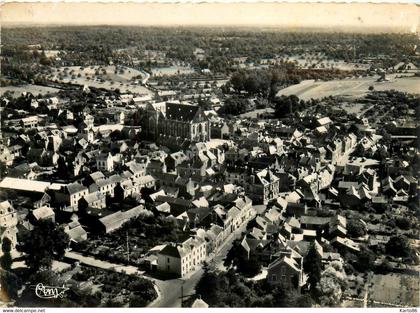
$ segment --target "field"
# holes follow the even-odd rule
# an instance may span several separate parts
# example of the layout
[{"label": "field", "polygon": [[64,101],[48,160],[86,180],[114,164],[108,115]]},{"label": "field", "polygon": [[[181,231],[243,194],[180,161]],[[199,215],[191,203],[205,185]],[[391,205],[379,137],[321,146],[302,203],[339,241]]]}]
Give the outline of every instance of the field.
[{"label": "field", "polygon": [[21,86],[14,86],[0,87],[0,96],[1,96],[6,93],[5,92],[9,91],[12,93],[12,97],[16,98],[20,96],[23,92],[29,92],[36,96],[40,94],[43,95],[51,94],[55,93],[59,91],[59,89],[54,88],[50,87],[35,85],[23,85]]},{"label": "field", "polygon": [[368,93],[370,86],[373,86],[375,90],[380,91],[395,89],[403,92],[419,94],[420,77],[410,77],[396,78],[396,74],[390,77],[390,81],[380,82],[377,81],[378,77],[355,78],[329,81],[321,81],[307,80],[297,84],[278,91],[277,96],[286,95],[284,96],[295,95],[304,100],[319,99],[330,96],[341,96],[350,99],[354,99],[362,97]]},{"label": "field", "polygon": [[66,83],[70,82],[76,84],[108,89],[113,90],[118,88],[122,92],[130,91],[135,93],[146,94],[152,94],[148,89],[141,85],[143,80],[148,78],[147,77],[146,73],[136,69],[126,67],[104,66],[96,66],[84,67],[74,66],[72,67],[62,67],[53,69],[53,73],[49,79]]},{"label": "field", "polygon": [[[383,304],[387,303],[412,307],[419,307],[419,290],[418,277],[400,274],[389,274],[387,275],[374,275],[371,284],[369,292],[369,300],[377,301]],[[378,306],[374,302],[373,307]]]},{"label": "field", "polygon": [[296,62],[300,68],[333,68],[345,71],[358,70],[367,70],[370,66],[366,64],[345,62],[342,60],[337,61],[337,60],[328,59],[325,55],[319,55],[310,54],[306,55],[300,56],[297,55],[288,57],[288,61]]}]

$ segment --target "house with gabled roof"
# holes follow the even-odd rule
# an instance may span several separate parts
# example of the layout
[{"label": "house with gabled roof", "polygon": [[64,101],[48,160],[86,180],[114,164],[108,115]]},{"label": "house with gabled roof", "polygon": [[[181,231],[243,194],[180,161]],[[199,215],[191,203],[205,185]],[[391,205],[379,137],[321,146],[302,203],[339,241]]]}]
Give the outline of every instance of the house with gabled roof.
[{"label": "house with gabled roof", "polygon": [[171,243],[167,244],[158,254],[158,270],[162,272],[173,274],[179,277],[183,277],[194,270],[205,261],[207,256],[206,247],[206,242],[203,238],[197,237],[190,237],[181,244]]},{"label": "house with gabled roof", "polygon": [[295,259],[290,256],[283,256],[269,264],[267,271],[267,282],[272,285],[276,285],[280,284],[287,287],[300,291],[300,287],[304,284],[304,277],[303,273],[302,264],[297,262]]},{"label": "house with gabled roof", "polygon": [[55,214],[52,208],[48,206],[45,206],[38,208],[31,211],[30,218],[32,224],[39,222],[41,220],[49,220],[53,222],[54,224],[55,220]]},{"label": "house with gabled roof", "polygon": [[73,182],[64,186],[59,190],[54,193],[55,197],[55,202],[60,206],[65,205],[63,206],[68,206],[76,210],[78,206],[78,202],[83,196],[87,196],[89,192],[88,188],[77,182]]}]

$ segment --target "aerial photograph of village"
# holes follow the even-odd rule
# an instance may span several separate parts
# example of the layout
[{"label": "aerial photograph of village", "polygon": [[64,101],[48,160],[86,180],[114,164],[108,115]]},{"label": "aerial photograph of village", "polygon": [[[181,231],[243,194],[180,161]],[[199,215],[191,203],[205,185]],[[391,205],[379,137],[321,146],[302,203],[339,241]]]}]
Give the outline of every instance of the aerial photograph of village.
[{"label": "aerial photograph of village", "polygon": [[323,308],[419,308],[420,241],[418,184],[419,170],[420,66],[419,5],[333,4],[262,4],[86,4],[10,3],[2,5],[0,99],[0,307],[19,308],[97,307],[200,308],[256,308],[279,307]]}]

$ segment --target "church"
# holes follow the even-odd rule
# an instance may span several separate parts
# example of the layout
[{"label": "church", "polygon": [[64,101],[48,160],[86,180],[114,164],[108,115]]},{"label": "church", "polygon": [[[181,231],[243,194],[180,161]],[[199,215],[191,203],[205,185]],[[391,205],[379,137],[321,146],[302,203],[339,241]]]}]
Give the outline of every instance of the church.
[{"label": "church", "polygon": [[178,146],[188,145],[195,142],[204,142],[210,140],[210,123],[200,107],[195,105],[177,102],[159,102],[161,103],[147,104],[146,111],[145,134],[150,138],[162,144],[167,144],[170,146]]}]

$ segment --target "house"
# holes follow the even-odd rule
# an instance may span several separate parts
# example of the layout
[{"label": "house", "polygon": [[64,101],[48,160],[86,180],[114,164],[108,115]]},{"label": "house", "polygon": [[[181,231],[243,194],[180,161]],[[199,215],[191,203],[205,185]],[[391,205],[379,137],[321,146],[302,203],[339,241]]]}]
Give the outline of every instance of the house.
[{"label": "house", "polygon": [[332,125],[332,122],[330,118],[328,117],[325,117],[317,119],[316,123],[318,127],[324,127],[328,128],[331,123]]},{"label": "house", "polygon": [[97,156],[96,163],[97,170],[100,171],[112,172],[114,169],[114,161],[112,156],[110,152],[106,153],[101,153]]},{"label": "house", "polygon": [[17,233],[18,215],[11,203],[6,200],[1,202],[0,203],[0,239],[2,240],[7,237],[11,242],[11,246],[13,250],[17,243]]},{"label": "house", "polygon": [[225,139],[230,137],[231,135],[230,129],[228,124],[226,122],[222,121],[218,121],[214,122],[211,122],[210,124],[211,138],[216,138]]},{"label": "house", "polygon": [[179,151],[168,155],[165,160],[166,168],[167,166],[167,171],[171,172],[176,170],[177,166],[184,162],[189,160],[189,159],[185,153],[181,151]]},{"label": "house", "polygon": [[22,118],[20,122],[21,127],[25,129],[29,129],[34,128],[38,126],[39,120],[38,116],[27,116],[29,117]]},{"label": "house", "polygon": [[275,285],[282,284],[282,285],[299,291],[301,286],[303,285],[303,273],[302,264],[297,262],[293,257],[289,256],[283,256],[269,264],[267,271],[267,282],[271,285]]},{"label": "house", "polygon": [[299,220],[300,220],[301,226],[304,229],[316,230],[320,230],[326,228],[328,225],[330,221],[330,217],[307,216],[301,216]]},{"label": "house", "polygon": [[82,211],[85,210],[90,207],[90,208],[94,208],[101,209],[106,207],[106,199],[105,195],[99,192],[94,192],[82,197],[78,202],[78,209]]},{"label": "house", "polygon": [[54,224],[55,220],[55,214],[52,208],[48,206],[45,206],[35,209],[31,212],[32,222],[36,223],[40,221],[41,220],[49,220],[53,222]]},{"label": "house", "polygon": [[356,243],[352,240],[348,238],[345,238],[338,236],[330,240],[331,245],[337,249],[339,251],[343,253],[346,251],[350,251],[351,252],[356,253],[360,251],[359,244]]},{"label": "house", "polygon": [[156,179],[152,176],[151,175],[148,175],[132,179],[134,185],[137,187],[139,193],[142,188],[154,188],[156,183]]},{"label": "house", "polygon": [[87,233],[78,221],[77,220],[71,222],[66,225],[64,229],[65,233],[69,236],[71,242],[79,243],[85,240],[87,240]]},{"label": "house", "polygon": [[[109,233],[118,229],[126,222],[143,214],[147,214],[146,210],[144,209],[142,205],[133,208],[126,211],[119,211],[112,213],[108,214],[104,217],[100,217],[101,215],[96,216],[99,217],[97,225],[98,225],[98,230],[102,232]],[[90,214],[89,210],[87,213]]]},{"label": "house", "polygon": [[7,166],[11,166],[15,157],[10,150],[9,147],[6,146],[2,144],[0,144],[0,161],[4,163]]},{"label": "house", "polygon": [[206,249],[206,244],[204,240],[198,237],[190,237],[181,244],[169,243],[158,254],[158,270],[165,273],[174,274],[179,277],[183,277],[195,269],[204,262],[207,256]]},{"label": "house", "polygon": [[249,176],[246,178],[245,187],[246,194],[252,199],[254,203],[259,203],[266,204],[270,201],[278,198],[279,194],[279,178],[269,169],[265,169],[257,172],[251,172]]},{"label": "house", "polygon": [[60,190],[56,191],[55,194],[55,201],[58,205],[62,205],[67,206],[74,208],[78,208],[78,203],[81,198],[88,195],[89,191],[87,187],[84,186],[77,182],[74,182],[61,187]]}]

